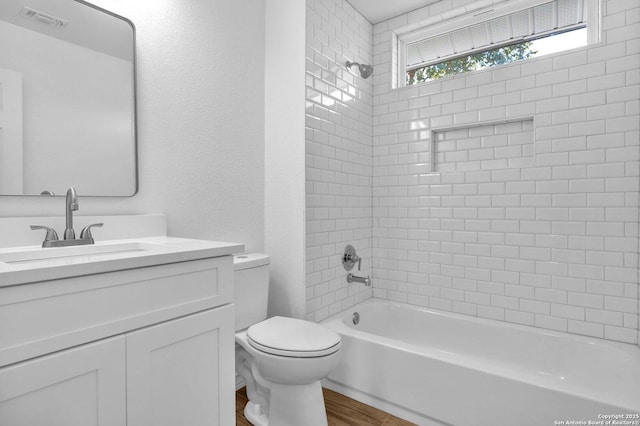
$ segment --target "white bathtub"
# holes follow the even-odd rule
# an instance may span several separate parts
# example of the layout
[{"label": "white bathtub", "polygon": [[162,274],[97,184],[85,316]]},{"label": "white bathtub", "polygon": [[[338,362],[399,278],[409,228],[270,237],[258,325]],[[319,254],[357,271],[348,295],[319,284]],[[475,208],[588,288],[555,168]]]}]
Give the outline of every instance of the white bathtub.
[{"label": "white bathtub", "polygon": [[[629,422],[620,424],[640,425],[640,350],[637,346],[622,344],[563,333],[426,309],[399,303],[370,299],[322,323],[342,335],[342,351],[340,363],[323,384],[327,387],[421,425],[438,425],[442,424],[478,426],[519,425],[541,426],[566,424],[570,421],[594,422],[611,420]],[[354,312],[359,312],[360,322],[355,326],[351,320]]]}]

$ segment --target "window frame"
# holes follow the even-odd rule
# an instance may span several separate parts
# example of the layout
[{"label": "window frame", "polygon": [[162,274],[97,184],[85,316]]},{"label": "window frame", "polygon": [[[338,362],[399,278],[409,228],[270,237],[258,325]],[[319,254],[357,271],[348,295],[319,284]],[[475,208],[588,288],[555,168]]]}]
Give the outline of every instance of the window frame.
[{"label": "window frame", "polygon": [[[426,22],[418,28],[414,25],[404,27],[392,32],[393,60],[396,64],[393,84],[394,88],[413,87],[428,83],[424,82],[416,85],[406,85],[407,61],[406,57],[407,51],[407,45],[422,40],[451,32],[460,28],[473,25],[553,1],[554,0],[512,0],[499,3],[491,6],[473,10],[463,10],[456,15],[448,14],[449,16],[441,15],[435,18],[439,20],[432,24]],[[602,12],[602,0],[585,0],[585,4],[587,16],[587,46],[601,42]],[[485,49],[480,49],[441,58],[427,65],[433,65],[473,54],[527,41],[526,37],[501,43],[497,43]],[[531,40],[542,37],[537,35],[528,39]],[[546,32],[551,35],[558,30]],[[422,65],[414,69],[426,66]],[[561,51],[554,54],[561,54]]]}]

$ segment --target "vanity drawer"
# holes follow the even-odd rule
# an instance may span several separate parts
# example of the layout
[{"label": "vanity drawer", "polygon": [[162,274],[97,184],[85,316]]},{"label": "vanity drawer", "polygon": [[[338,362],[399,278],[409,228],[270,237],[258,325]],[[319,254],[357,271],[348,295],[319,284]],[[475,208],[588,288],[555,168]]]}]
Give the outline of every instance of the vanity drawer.
[{"label": "vanity drawer", "polygon": [[0,288],[0,366],[103,338],[233,302],[233,260],[232,255],[212,258],[134,269]]}]

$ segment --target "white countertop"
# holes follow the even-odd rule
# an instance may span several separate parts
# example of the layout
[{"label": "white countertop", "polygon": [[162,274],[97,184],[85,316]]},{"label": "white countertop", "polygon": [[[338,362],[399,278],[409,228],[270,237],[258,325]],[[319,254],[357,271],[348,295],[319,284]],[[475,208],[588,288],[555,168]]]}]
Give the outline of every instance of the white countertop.
[{"label": "white countertop", "polygon": [[[44,248],[37,246],[2,248],[0,254],[6,261],[0,261],[0,287],[3,287],[106,272],[144,267],[222,256],[243,252],[244,248],[243,244],[158,236],[154,237],[99,241],[90,246],[72,246],[78,254],[55,257],[59,253],[68,253],[71,247]],[[51,254],[51,258],[21,261],[8,261],[14,253],[29,253],[27,252]],[[87,251],[106,249],[104,253],[91,253],[84,255],[79,247],[87,247]],[[131,248],[128,250],[108,251],[110,245]]]}]

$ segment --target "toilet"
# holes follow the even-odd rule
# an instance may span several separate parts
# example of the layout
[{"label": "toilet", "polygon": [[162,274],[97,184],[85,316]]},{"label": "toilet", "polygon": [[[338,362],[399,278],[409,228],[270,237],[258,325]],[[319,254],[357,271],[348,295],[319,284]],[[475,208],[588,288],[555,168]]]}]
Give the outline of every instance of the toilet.
[{"label": "toilet", "polygon": [[245,382],[249,401],[244,409],[244,416],[255,426],[327,426],[327,419],[320,380],[327,376],[337,364],[341,346],[340,335],[316,323],[292,318],[277,316],[267,319],[267,307],[269,288],[269,258],[266,254],[252,253],[234,255],[235,304],[236,310],[236,372]]}]

